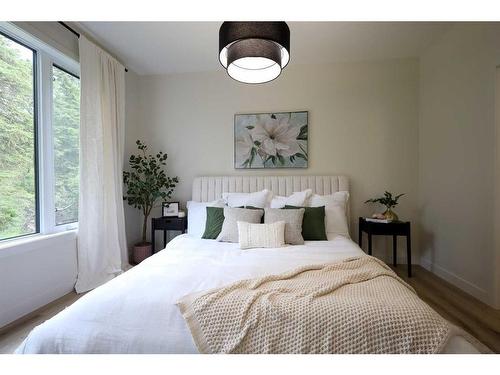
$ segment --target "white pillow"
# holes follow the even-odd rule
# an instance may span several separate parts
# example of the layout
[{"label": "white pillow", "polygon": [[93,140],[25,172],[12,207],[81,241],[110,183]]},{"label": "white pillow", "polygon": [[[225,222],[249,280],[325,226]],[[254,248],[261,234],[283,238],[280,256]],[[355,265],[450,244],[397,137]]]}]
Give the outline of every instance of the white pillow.
[{"label": "white pillow", "polygon": [[207,213],[206,212],[206,207],[224,207],[224,201],[221,199],[210,202],[187,201],[188,226],[187,231],[188,234],[196,237],[201,238],[205,230]]},{"label": "white pillow", "polygon": [[241,249],[256,248],[276,248],[285,246],[284,234],[285,234],[285,221],[280,221],[269,224],[257,224],[239,221],[237,222],[238,228],[239,243]]},{"label": "white pillow", "polygon": [[270,207],[273,208],[282,208],[286,206],[286,205],[297,206],[301,207],[305,206],[312,194],[312,189],[308,189],[306,190],[292,193],[290,196],[286,197],[280,196],[276,196],[271,200]]},{"label": "white pillow", "polygon": [[325,228],[328,240],[333,240],[336,236],[341,235],[347,238],[350,238],[349,234],[347,218],[347,203],[349,198],[349,194],[346,190],[345,191],[337,192],[332,195],[321,196],[316,194],[311,197],[309,207],[316,207],[325,206]]},{"label": "white pillow", "polygon": [[249,206],[261,208],[269,207],[269,201],[271,200],[272,194],[271,190],[264,189],[264,190],[252,193],[223,193],[222,198],[229,207],[244,207]]}]

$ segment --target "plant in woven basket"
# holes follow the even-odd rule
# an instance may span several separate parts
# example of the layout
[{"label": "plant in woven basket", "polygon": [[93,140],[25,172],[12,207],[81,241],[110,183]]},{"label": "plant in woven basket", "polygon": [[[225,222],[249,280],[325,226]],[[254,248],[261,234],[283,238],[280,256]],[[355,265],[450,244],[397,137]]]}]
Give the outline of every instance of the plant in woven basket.
[{"label": "plant in woven basket", "polygon": [[392,208],[396,207],[398,203],[399,198],[403,196],[405,193],[393,196],[393,194],[385,190],[384,196],[370,199],[365,201],[365,203],[378,203],[384,205],[386,208],[385,212],[382,214],[385,219],[396,221],[398,218],[397,214],[392,211]]},{"label": "plant in woven basket", "polygon": [[146,232],[148,219],[152,209],[158,200],[165,200],[171,198],[173,192],[176,185],[179,181],[178,177],[168,177],[164,168],[166,164],[167,154],[161,151],[156,154],[147,154],[148,147],[138,139],[136,143],[139,153],[135,155],[130,156],[129,161],[130,171],[123,171],[123,180],[126,187],[126,193],[123,198],[133,207],[141,210],[144,216],[142,231],[142,243],[146,244]]}]

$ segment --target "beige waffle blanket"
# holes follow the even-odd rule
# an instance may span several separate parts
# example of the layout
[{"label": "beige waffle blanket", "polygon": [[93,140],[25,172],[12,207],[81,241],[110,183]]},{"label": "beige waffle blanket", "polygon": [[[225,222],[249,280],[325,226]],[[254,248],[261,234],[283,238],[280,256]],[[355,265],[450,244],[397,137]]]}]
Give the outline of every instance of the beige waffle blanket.
[{"label": "beige waffle blanket", "polygon": [[370,256],[361,256],[336,263],[307,266],[283,274],[236,282],[228,286],[209,291],[187,295],[177,303],[189,327],[200,353],[438,353],[446,343],[452,331],[459,330],[439,315],[416,295],[415,291],[382,262]]}]

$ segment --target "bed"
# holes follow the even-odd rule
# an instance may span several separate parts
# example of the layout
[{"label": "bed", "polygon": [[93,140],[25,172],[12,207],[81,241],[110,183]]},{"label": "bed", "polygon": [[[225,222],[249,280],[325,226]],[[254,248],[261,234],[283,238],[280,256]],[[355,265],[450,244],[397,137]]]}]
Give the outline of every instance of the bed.
[{"label": "bed", "polygon": [[[255,278],[285,272],[305,265],[334,262],[365,254],[351,239],[339,236],[330,241],[313,241],[298,245],[275,248],[241,250],[237,243],[226,243],[196,238],[185,233],[173,239],[164,249],[118,277],[88,293],[63,311],[34,329],[18,348],[15,353],[199,353],[188,327],[176,303],[185,295],[224,286],[238,280]],[[319,194],[329,194],[336,191],[349,191],[348,178],[341,176],[274,176],[256,177],[246,176],[242,177],[204,177],[196,178],[193,185],[193,199],[206,202],[217,198],[224,192],[251,192],[266,188],[272,190],[275,194],[286,195],[302,189],[310,188]],[[442,353],[479,353],[485,349],[468,336],[456,335],[450,339]]]}]

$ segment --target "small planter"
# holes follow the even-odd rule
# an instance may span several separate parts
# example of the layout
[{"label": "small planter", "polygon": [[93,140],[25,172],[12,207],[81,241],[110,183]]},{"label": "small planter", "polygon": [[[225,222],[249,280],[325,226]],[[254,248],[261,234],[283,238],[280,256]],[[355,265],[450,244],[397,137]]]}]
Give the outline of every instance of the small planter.
[{"label": "small planter", "polygon": [[135,264],[138,264],[148,257],[152,255],[152,247],[151,243],[140,243],[136,245],[135,244],[133,251],[133,260]]}]

